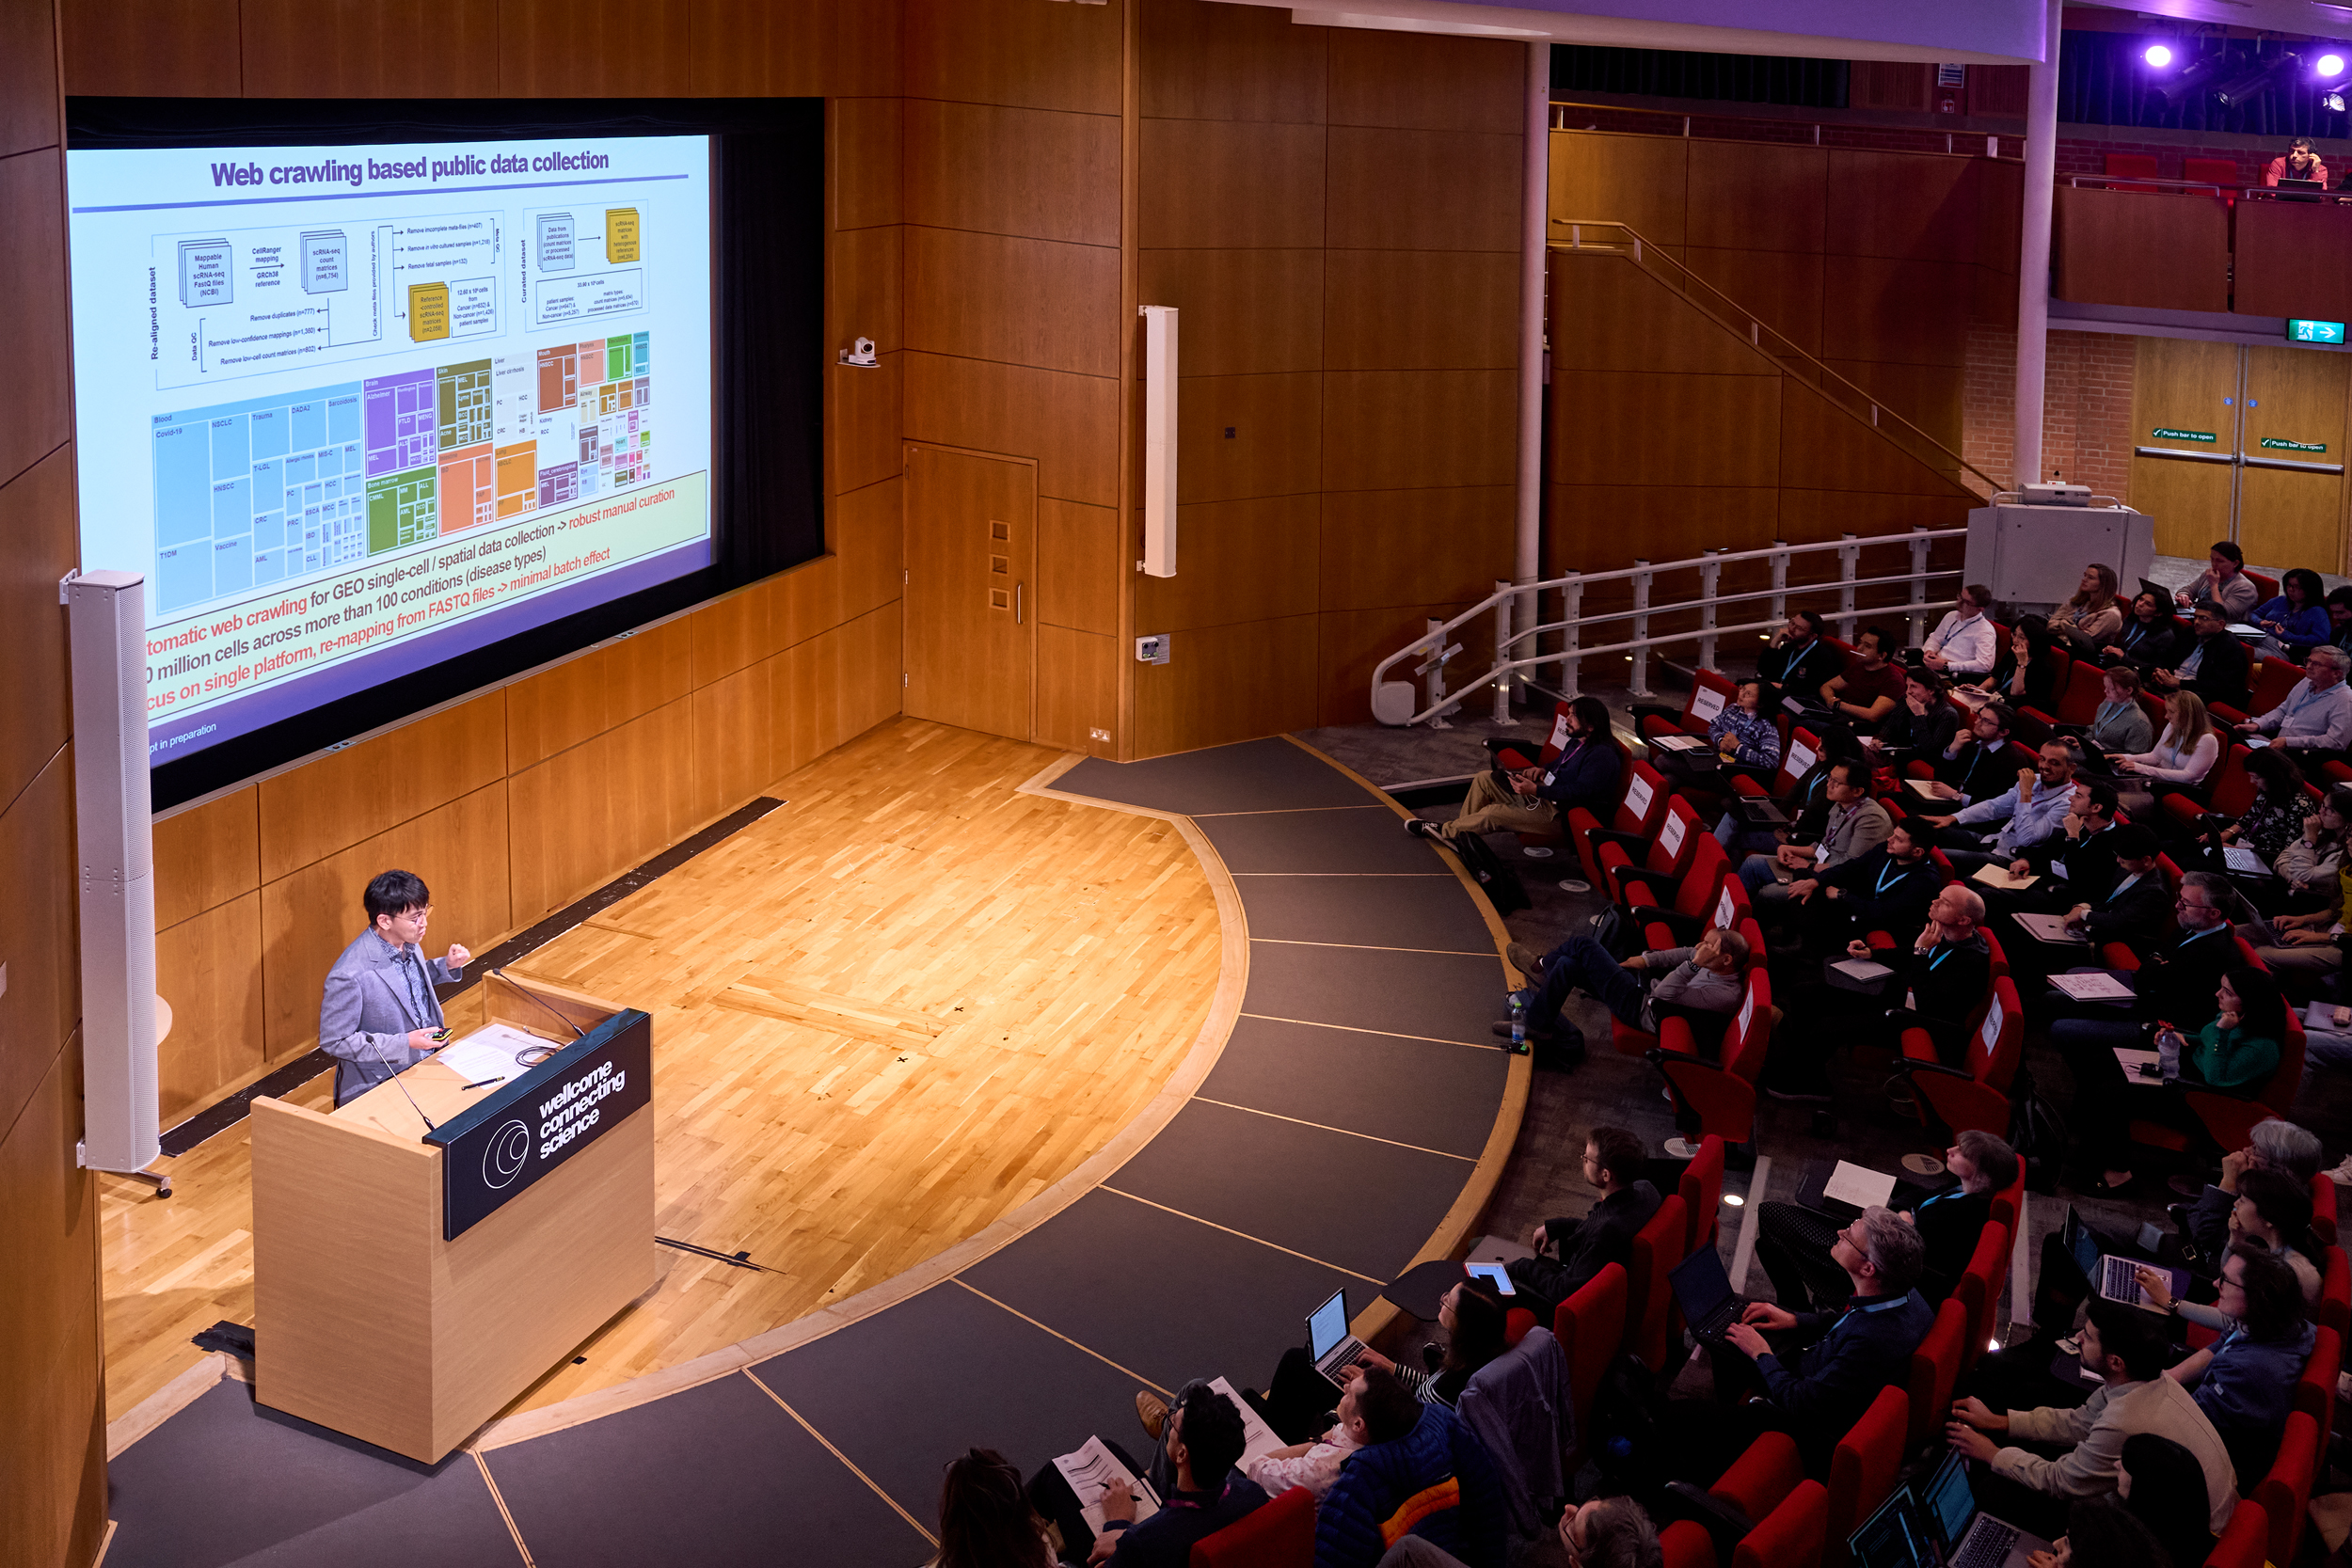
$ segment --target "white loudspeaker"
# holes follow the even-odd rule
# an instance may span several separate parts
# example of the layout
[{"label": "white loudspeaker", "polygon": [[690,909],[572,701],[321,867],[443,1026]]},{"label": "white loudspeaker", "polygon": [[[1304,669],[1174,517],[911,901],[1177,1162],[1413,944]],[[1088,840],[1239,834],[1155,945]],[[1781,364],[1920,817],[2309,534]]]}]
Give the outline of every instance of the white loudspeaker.
[{"label": "white loudspeaker", "polygon": [[97,570],[67,581],[75,761],[85,1113],[81,1164],[104,1171],[139,1172],[160,1154],[157,1013],[143,578],[134,573]]},{"label": "white loudspeaker", "polygon": [[1144,426],[1143,558],[1138,566],[1147,575],[1167,578],[1177,574],[1178,413],[1178,311],[1175,307],[1139,307],[1145,325],[1144,365],[1145,393]]}]

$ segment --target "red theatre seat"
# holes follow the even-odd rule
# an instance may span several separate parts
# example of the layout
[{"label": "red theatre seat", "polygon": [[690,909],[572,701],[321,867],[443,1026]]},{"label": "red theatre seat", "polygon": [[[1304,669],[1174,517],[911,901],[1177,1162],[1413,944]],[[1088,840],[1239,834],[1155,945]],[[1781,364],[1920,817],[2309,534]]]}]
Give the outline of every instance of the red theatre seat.
[{"label": "red theatre seat", "polygon": [[1722,1137],[1710,1134],[1701,1140],[1697,1153],[1686,1166],[1679,1180],[1679,1194],[1685,1204],[1690,1226],[1686,1254],[1715,1243],[1725,1160],[1725,1146]]},{"label": "red theatre seat", "polygon": [[1238,1521],[1194,1544],[1189,1557],[1190,1568],[1310,1568],[1313,1561],[1316,1506],[1313,1495],[1303,1487],[1292,1487]]},{"label": "red theatre seat", "polygon": [[1761,1520],[1778,1507],[1805,1478],[1802,1456],[1793,1439],[1781,1432],[1761,1433],[1709,1489],[1711,1496],[1730,1504],[1752,1520]]},{"label": "red theatre seat", "polygon": [[1687,1254],[1684,1244],[1688,1234],[1688,1215],[1678,1194],[1666,1196],[1650,1221],[1635,1236],[1632,1247],[1632,1266],[1629,1272],[1629,1317],[1626,1345],[1653,1371],[1663,1370],[1674,1327],[1669,1273]]},{"label": "red theatre seat", "polygon": [[1826,1490],[1817,1481],[1804,1481],[1740,1543],[1734,1554],[1733,1568],[1819,1568],[1822,1559],[1828,1516]]},{"label": "red theatre seat", "polygon": [[1908,1394],[1902,1389],[1889,1386],[1881,1392],[1833,1453],[1828,1489],[1824,1562],[1831,1568],[1842,1568],[1849,1560],[1846,1538],[1891,1495],[1902,1461],[1909,1424]]},{"label": "red theatre seat", "polygon": [[1942,1432],[1964,1356],[1963,1344],[1968,1321],[1965,1307],[1958,1299],[1947,1299],[1940,1307],[1929,1334],[1913,1353],[1908,1387],[1911,1446],[1917,1447]]},{"label": "red theatre seat", "polygon": [[[1610,1366],[1624,1344],[1629,1307],[1629,1277],[1625,1266],[1612,1262],[1559,1307],[1552,1328],[1568,1364],[1574,1409],[1576,1440],[1581,1447],[1590,1433],[1594,1402]],[[1569,1456],[1573,1462],[1583,1457],[1580,1453]]]}]

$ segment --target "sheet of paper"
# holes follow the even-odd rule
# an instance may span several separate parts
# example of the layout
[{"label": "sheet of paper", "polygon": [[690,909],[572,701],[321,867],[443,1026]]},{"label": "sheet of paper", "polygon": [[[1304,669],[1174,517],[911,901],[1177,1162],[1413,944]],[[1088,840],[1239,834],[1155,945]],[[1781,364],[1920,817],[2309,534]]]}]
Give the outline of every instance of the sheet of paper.
[{"label": "sheet of paper", "polygon": [[477,1082],[496,1078],[513,1078],[525,1070],[517,1066],[512,1054],[494,1044],[469,1037],[443,1047],[437,1059],[461,1075],[465,1082]]},{"label": "sheet of paper", "polygon": [[2160,1059],[2158,1051],[2131,1048],[2113,1048],[2113,1054],[2128,1081],[2135,1083],[2155,1083],[2157,1079],[2143,1075],[2140,1069],[2143,1066],[2153,1069],[2158,1066]]},{"label": "sheet of paper", "polygon": [[1825,1197],[1861,1208],[1883,1206],[1891,1195],[1897,1180],[1895,1177],[1840,1160],[1824,1184],[1823,1194]]},{"label": "sheet of paper", "polygon": [[1660,749],[1672,752],[1686,752],[1705,749],[1707,742],[1701,737],[1685,735],[1662,735],[1652,738],[1650,744]]},{"label": "sheet of paper", "polygon": [[1893,971],[1886,966],[1865,959],[1849,959],[1834,961],[1830,967],[1858,984],[1874,984],[1891,974]]},{"label": "sheet of paper", "polygon": [[1932,781],[1910,779],[1904,781],[1906,786],[1927,800],[1942,801],[1944,798],[1936,794]]},{"label": "sheet of paper", "polygon": [[2040,879],[2035,876],[2012,877],[2006,866],[1994,863],[1980,866],[1974,875],[1973,879],[1997,889],[2018,890],[2031,886]]},{"label": "sheet of paper", "polygon": [[1240,1413],[1245,1431],[1246,1445],[1241,1464],[1246,1474],[1250,1464],[1287,1446],[1263,1421],[1246,1401],[1242,1400],[1225,1377],[1220,1376],[1211,1380],[1210,1386]]},{"label": "sheet of paper", "polygon": [[2088,946],[2089,938],[2067,930],[2064,917],[2058,915],[2022,913],[2013,917],[2019,927],[2039,940],[2053,944]]},{"label": "sheet of paper", "polygon": [[2274,743],[2270,737],[2255,734],[2250,734],[2238,736],[2236,742],[2256,750],[2268,748]]},{"label": "sheet of paper", "polygon": [[1158,1512],[1158,1500],[1149,1484],[1138,1480],[1112,1454],[1098,1436],[1089,1436],[1086,1444],[1073,1453],[1056,1457],[1054,1463],[1078,1499],[1088,1527],[1099,1538],[1105,1523],[1100,1501],[1107,1487],[1122,1485],[1140,1497],[1134,1516],[1139,1522]]},{"label": "sheet of paper", "polygon": [[2050,983],[2073,999],[2080,1001],[2109,1001],[2133,999],[2135,992],[2111,975],[2102,973],[2085,974],[2060,974],[2050,976]]},{"label": "sheet of paper", "polygon": [[2260,875],[2269,870],[2255,850],[2246,846],[2233,844],[2224,847],[2225,863],[2230,870],[2246,874]]}]

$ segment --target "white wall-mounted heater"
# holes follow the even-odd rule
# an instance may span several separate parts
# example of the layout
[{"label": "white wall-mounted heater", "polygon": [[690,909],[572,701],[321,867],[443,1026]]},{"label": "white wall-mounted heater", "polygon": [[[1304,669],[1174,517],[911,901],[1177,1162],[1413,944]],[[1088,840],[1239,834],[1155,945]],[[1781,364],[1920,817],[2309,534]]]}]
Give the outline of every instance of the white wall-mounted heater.
[{"label": "white wall-mounted heater", "polygon": [[168,1180],[143,1169],[160,1154],[157,1002],[145,655],[144,578],[136,573],[96,570],[67,581],[74,733],[85,1113],[79,1161],[85,1167],[141,1176],[168,1195]]},{"label": "white wall-mounted heater", "polygon": [[1143,557],[1137,565],[1144,574],[1168,578],[1177,573],[1178,407],[1178,309],[1172,307],[1147,306],[1138,308],[1145,324],[1144,364],[1145,388],[1144,426]]}]

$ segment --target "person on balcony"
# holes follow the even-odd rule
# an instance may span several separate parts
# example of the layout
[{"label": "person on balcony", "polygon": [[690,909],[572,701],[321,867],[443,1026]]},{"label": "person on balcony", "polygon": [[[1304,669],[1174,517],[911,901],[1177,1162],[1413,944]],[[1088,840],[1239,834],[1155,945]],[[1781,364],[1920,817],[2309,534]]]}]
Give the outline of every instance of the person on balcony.
[{"label": "person on balcony", "polygon": [[2209,569],[2175,594],[2178,604],[2191,607],[2210,598],[2226,611],[2225,622],[2244,620],[2255,608],[2260,594],[2259,586],[2244,575],[2244,554],[2235,543],[2226,540],[2215,542],[2209,548]]},{"label": "person on balcony", "polygon": [[1946,614],[1923,645],[1922,662],[1929,668],[1949,678],[1987,673],[1993,666],[1997,647],[1997,629],[1988,617],[1993,598],[1989,588],[1979,583],[1963,587],[1952,610]]},{"label": "person on balcony", "polygon": [[2275,187],[2284,179],[2317,181],[2324,185],[2330,180],[2327,166],[2314,153],[2309,136],[2296,136],[2291,140],[2288,153],[2272,160],[2266,167],[2263,182],[2267,187]]}]

